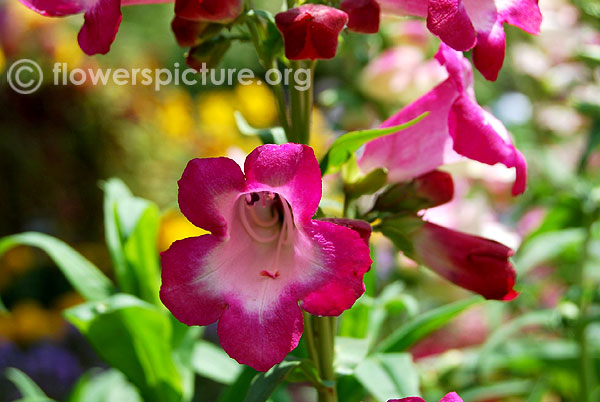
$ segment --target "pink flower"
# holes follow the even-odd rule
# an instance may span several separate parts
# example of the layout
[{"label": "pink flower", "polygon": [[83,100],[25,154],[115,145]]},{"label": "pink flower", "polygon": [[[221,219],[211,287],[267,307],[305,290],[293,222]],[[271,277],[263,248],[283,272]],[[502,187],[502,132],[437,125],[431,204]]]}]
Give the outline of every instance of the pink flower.
[{"label": "pink flower", "polygon": [[427,222],[414,231],[410,236],[414,250],[414,258],[445,278],[459,286],[480,294],[487,299],[510,301],[518,295],[514,288],[516,273],[508,258],[514,254],[513,250],[497,242],[480,237],[463,233]]},{"label": "pink flower", "polygon": [[275,16],[276,25],[283,35],[286,57],[291,60],[316,59],[330,59],[335,57],[338,44],[338,37],[348,20],[348,15],[342,11],[328,6],[316,4],[307,4],[278,14]]},{"label": "pink flower", "polygon": [[188,164],[179,183],[179,204],[184,215],[195,225],[212,233],[208,235],[176,241],[162,256],[162,284],[160,296],[166,307],[182,322],[188,325],[208,325],[218,320],[218,334],[222,347],[233,358],[258,370],[265,371],[281,361],[297,345],[303,330],[302,310],[315,315],[337,315],[349,308],[364,291],[363,276],[370,266],[369,249],[357,231],[336,224],[312,219],[321,198],[322,185],[319,166],[311,147],[286,143],[285,145],[265,145],[257,148],[245,159],[244,174],[233,160],[226,158],[194,159]]},{"label": "pink flower", "polygon": [[466,51],[474,48],[473,54],[474,64],[488,80],[496,80],[503,63],[505,55],[505,35],[503,26],[504,22],[516,26],[531,34],[539,34],[542,17],[537,0],[380,0],[384,10],[398,14],[413,15],[426,18],[429,30],[440,38],[446,44],[459,51]]},{"label": "pink flower", "polygon": [[[463,401],[455,392],[451,392],[443,397],[439,402],[463,402]],[[388,402],[427,402],[422,399],[423,398],[417,397],[410,397],[406,398],[389,400]]]},{"label": "pink flower", "polygon": [[446,80],[383,123],[381,127],[395,126],[412,120],[425,112],[429,112],[428,116],[418,123],[400,133],[382,137],[368,143],[359,161],[360,166],[365,172],[380,167],[387,167],[389,181],[396,182],[408,180],[433,170],[441,165],[458,160],[459,154],[474,160],[491,165],[501,163],[510,168],[516,168],[516,179],[512,190],[514,195],[522,193],[526,187],[527,166],[524,157],[514,146],[507,131],[501,122],[477,104],[474,94],[472,70],[469,61],[459,52],[454,50],[442,43],[435,59],[445,66],[449,76]]},{"label": "pink flower", "polygon": [[34,11],[42,15],[52,17],[61,17],[76,14],[84,13],[84,24],[78,35],[78,41],[81,48],[87,55],[102,54],[106,54],[110,49],[110,47],[116,36],[122,19],[121,6],[140,4],[148,4],[169,2],[169,0],[61,0],[57,1],[53,0],[18,0],[24,5]]},{"label": "pink flower", "polygon": [[207,21],[221,23],[227,23],[232,21],[238,17],[243,11],[243,0],[175,0],[175,13],[177,17],[195,21]]},{"label": "pink flower", "polygon": [[380,16],[381,12],[380,7],[376,0],[345,0],[341,2],[340,7],[343,11],[347,13],[349,17],[348,24],[348,29],[352,31],[369,34],[379,32]]}]

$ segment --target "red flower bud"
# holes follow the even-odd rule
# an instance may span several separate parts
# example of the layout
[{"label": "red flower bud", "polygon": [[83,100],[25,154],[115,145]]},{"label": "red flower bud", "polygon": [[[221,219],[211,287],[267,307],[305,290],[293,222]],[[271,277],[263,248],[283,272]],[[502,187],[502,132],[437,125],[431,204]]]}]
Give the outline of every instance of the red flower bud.
[{"label": "red flower bud", "polygon": [[243,9],[243,0],[175,0],[175,13],[177,17],[183,18],[196,21],[206,21],[224,23],[230,22],[237,18],[241,13]]},{"label": "red flower bud", "polygon": [[195,45],[198,39],[198,37],[205,27],[207,23],[198,21],[194,21],[182,18],[176,16],[173,20],[171,24],[171,28],[176,38],[178,44],[182,47],[190,47]]},{"label": "red flower bud", "polygon": [[284,38],[285,52],[287,58],[291,60],[318,59],[330,59],[335,57],[338,44],[338,37],[348,20],[348,15],[343,11],[327,6],[315,4],[308,4],[277,14],[275,18],[276,23]]},{"label": "red flower bud", "polygon": [[341,9],[347,13],[349,17],[348,25],[348,29],[357,32],[370,34],[377,33],[379,29],[381,9],[377,1],[375,0],[343,0],[340,5]]},{"label": "red flower bud", "polygon": [[518,294],[513,288],[515,281],[516,273],[508,258],[514,254],[513,250],[497,242],[483,238],[459,232],[427,222],[411,234],[414,250],[414,258],[445,278],[457,285],[480,294],[486,298],[507,301],[514,299]]},{"label": "red flower bud", "polygon": [[417,196],[428,201],[428,208],[439,206],[451,201],[454,195],[454,185],[451,174],[445,172],[436,170],[420,176],[415,179],[416,191]]}]

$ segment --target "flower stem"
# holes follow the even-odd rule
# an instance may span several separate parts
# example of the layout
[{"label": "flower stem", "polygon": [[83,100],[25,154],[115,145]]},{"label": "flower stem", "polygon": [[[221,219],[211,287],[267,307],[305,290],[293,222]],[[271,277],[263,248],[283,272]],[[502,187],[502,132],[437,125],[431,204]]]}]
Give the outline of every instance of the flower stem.
[{"label": "flower stem", "polygon": [[335,332],[332,330],[335,325],[335,317],[323,317],[311,316],[313,333],[317,354],[315,364],[317,366],[320,377],[329,386],[325,387],[319,391],[319,402],[337,402],[337,394],[335,382],[335,373],[333,365],[334,361],[334,340]]},{"label": "flower stem", "polygon": [[290,136],[288,138],[289,141],[303,144],[308,144],[310,139],[311,115],[313,107],[313,78],[314,62],[308,62],[306,66],[310,78],[309,85],[305,88],[301,88],[295,80],[295,78],[303,68],[303,63],[298,61],[291,61],[292,71],[292,78],[289,84],[291,110],[290,114],[291,120]]},{"label": "flower stem", "polygon": [[[277,106],[279,117],[280,123],[286,134],[288,139],[290,135],[290,127],[287,113],[287,109],[283,87],[281,83],[276,84],[272,85],[273,91],[275,95],[277,102]],[[271,66],[270,64],[270,69],[277,69],[277,61],[273,60]]]}]

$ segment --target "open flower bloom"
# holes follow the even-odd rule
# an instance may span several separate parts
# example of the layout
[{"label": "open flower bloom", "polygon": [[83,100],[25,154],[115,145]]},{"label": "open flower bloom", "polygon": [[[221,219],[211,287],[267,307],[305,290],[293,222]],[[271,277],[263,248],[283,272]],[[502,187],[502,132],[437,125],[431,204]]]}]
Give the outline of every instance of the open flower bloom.
[{"label": "open flower bloom", "polygon": [[348,14],[349,18],[348,23],[348,29],[352,31],[369,34],[379,32],[380,16],[381,12],[379,4],[376,0],[343,0],[340,5],[341,9]]},{"label": "open flower bloom", "polygon": [[246,158],[244,169],[245,175],[233,160],[226,158],[193,159],[188,165],[179,183],[179,204],[184,215],[195,225],[211,232],[211,234],[177,241],[161,255],[162,275],[161,300],[177,319],[188,325],[208,325],[218,320],[218,333],[221,345],[231,357],[258,370],[265,371],[281,361],[298,343],[303,330],[302,310],[315,315],[337,315],[349,308],[364,291],[363,276],[370,266],[369,249],[357,231],[334,223],[311,219],[321,198],[322,186],[319,166],[311,147],[295,144],[259,146]]},{"label": "open flower bloom", "polygon": [[[451,392],[443,397],[439,402],[463,402],[463,400],[459,397],[457,393],[453,392]],[[389,400],[388,402],[426,402],[425,400],[419,397],[410,397],[406,398]]]},{"label": "open flower bloom", "polygon": [[526,185],[527,168],[525,158],[514,146],[506,129],[499,120],[478,105],[474,95],[472,70],[469,61],[459,52],[454,50],[442,43],[435,58],[447,69],[449,77],[443,82],[417,100],[384,122],[380,127],[389,127],[405,123],[426,112],[430,113],[423,120],[399,133],[382,137],[367,143],[358,164],[364,172],[381,167],[388,169],[388,177],[391,182],[398,182],[408,180],[433,170],[441,165],[459,160],[459,155],[490,165],[501,163],[507,167],[516,169],[516,179],[512,191],[515,196],[525,191]]},{"label": "open flower bloom", "polygon": [[507,23],[518,27],[531,34],[539,34],[542,17],[537,0],[379,0],[385,10],[396,14],[420,16],[427,19],[427,28],[445,43],[455,49],[461,51],[466,51],[473,48],[473,56],[475,67],[489,80],[496,80],[503,63],[505,55],[505,35],[503,24]]},{"label": "open flower bloom", "polygon": [[316,59],[330,59],[335,57],[338,44],[338,36],[348,21],[348,16],[345,12],[328,6],[316,4],[306,4],[299,7],[293,8],[281,13],[277,14],[275,18],[276,24],[283,36],[286,57],[291,60]]},{"label": "open flower bloom", "polygon": [[175,13],[177,17],[195,21],[207,21],[219,23],[227,23],[232,21],[238,17],[243,11],[243,0],[175,0]]},{"label": "open flower bloom", "polygon": [[514,288],[516,272],[508,258],[514,254],[513,250],[497,242],[484,238],[463,233],[428,222],[424,222],[417,230],[410,234],[414,251],[412,257],[445,278],[459,286],[480,294],[487,299],[510,301],[518,295]]},{"label": "open flower bloom", "polygon": [[18,0],[24,5],[34,11],[42,15],[52,17],[60,17],[83,13],[85,22],[78,35],[78,41],[81,48],[87,55],[102,54],[106,54],[110,49],[110,47],[116,36],[122,19],[121,6],[141,4],[166,3],[170,0],[61,0],[57,1],[53,0]]}]

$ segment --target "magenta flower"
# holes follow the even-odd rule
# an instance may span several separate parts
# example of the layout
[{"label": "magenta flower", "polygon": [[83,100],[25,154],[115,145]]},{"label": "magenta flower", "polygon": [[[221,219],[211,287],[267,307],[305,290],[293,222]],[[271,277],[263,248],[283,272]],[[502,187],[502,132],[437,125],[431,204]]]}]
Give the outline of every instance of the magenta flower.
[{"label": "magenta flower", "polygon": [[469,61],[459,52],[454,50],[442,43],[435,58],[447,69],[449,78],[384,122],[380,127],[390,127],[407,122],[426,112],[430,113],[423,120],[400,133],[382,137],[368,143],[359,161],[360,167],[367,172],[375,168],[384,167],[388,169],[388,179],[393,182],[409,180],[435,169],[439,166],[459,159],[459,155],[490,165],[501,163],[510,168],[516,168],[516,179],[512,190],[514,195],[522,193],[526,187],[527,166],[524,157],[514,146],[507,131],[500,121],[478,105],[474,96],[472,71]]},{"label": "magenta flower", "polygon": [[179,183],[179,204],[184,215],[196,226],[208,230],[212,234],[176,241],[162,256],[162,275],[161,300],[177,319],[188,325],[208,325],[218,320],[218,334],[222,347],[233,358],[258,370],[265,371],[281,361],[297,345],[303,331],[303,319],[301,309],[315,315],[337,315],[349,308],[364,291],[363,276],[370,266],[369,249],[357,231],[336,224],[312,219],[321,198],[322,185],[319,166],[311,148],[303,145],[261,145],[247,157],[243,172],[233,160],[226,158],[193,159],[187,166]]},{"label": "magenta flower", "polygon": [[195,21],[206,21],[220,23],[229,23],[238,17],[243,12],[243,0],[175,0],[175,13],[177,17]]},{"label": "magenta flower", "polygon": [[276,24],[283,36],[286,57],[291,60],[316,59],[330,59],[336,56],[338,44],[338,36],[348,21],[348,16],[345,12],[328,6],[316,4],[306,4],[299,7],[293,8],[281,13],[277,14],[275,18]]},{"label": "magenta flower", "polygon": [[[457,393],[453,392],[451,392],[444,396],[439,402],[463,402],[463,400],[459,397]],[[388,402],[426,402],[426,401],[419,397],[410,397],[406,398],[389,400]]]},{"label": "magenta flower", "polygon": [[504,22],[516,26],[531,34],[539,34],[542,17],[537,0],[379,0],[385,10],[399,14],[420,16],[426,18],[428,29],[448,45],[459,51],[466,51],[473,48],[473,58],[475,66],[489,80],[496,80],[503,63],[505,55],[505,35],[503,26]]},{"label": "magenta flower", "polygon": [[116,36],[122,19],[121,6],[143,4],[166,3],[170,0],[61,0],[57,1],[53,0],[18,0],[24,5],[34,11],[42,15],[52,17],[60,17],[77,14],[84,13],[84,24],[79,33],[78,40],[81,49],[88,55],[101,54],[106,54],[110,49],[110,47]]}]

